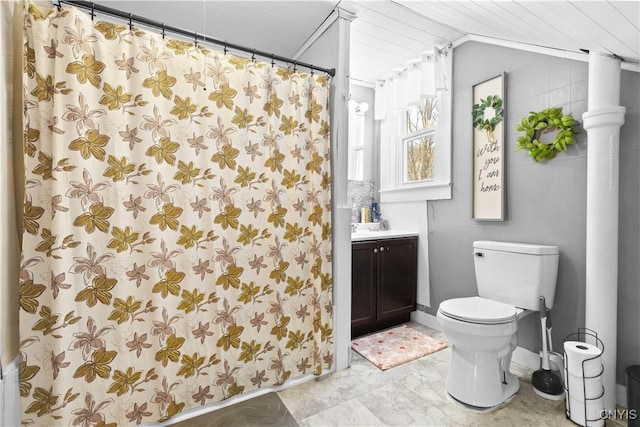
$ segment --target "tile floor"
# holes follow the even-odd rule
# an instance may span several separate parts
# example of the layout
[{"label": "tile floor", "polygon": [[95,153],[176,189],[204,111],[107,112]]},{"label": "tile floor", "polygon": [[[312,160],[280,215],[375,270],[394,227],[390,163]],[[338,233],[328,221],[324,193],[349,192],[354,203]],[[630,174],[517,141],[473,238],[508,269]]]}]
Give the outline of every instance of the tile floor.
[{"label": "tile floor", "polygon": [[[383,372],[353,351],[351,369],[334,373],[322,379],[310,381],[295,387],[279,392],[279,396],[300,426],[501,426],[576,426],[566,418],[564,400],[554,401],[543,399],[533,392],[530,384],[531,370],[516,364],[512,364],[512,371],[520,380],[520,390],[514,399],[505,406],[490,413],[477,413],[461,407],[447,397],[445,389],[446,375],[450,357],[450,348]],[[437,339],[446,340],[442,333],[412,322],[411,326],[421,329]]]}]

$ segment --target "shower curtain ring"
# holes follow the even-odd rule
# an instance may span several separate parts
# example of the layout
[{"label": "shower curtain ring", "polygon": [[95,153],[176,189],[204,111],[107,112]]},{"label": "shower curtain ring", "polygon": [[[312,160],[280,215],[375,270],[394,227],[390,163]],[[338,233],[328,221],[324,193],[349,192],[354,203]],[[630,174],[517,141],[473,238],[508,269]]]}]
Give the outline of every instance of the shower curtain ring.
[{"label": "shower curtain ring", "polygon": [[311,64],[310,69],[310,73],[312,77],[314,74],[314,69],[315,71],[313,64]]},{"label": "shower curtain ring", "polygon": [[224,46],[224,50],[223,48],[224,55],[226,55],[228,51],[227,44],[225,40]]},{"label": "shower curtain ring", "polygon": [[194,31],[194,41],[195,47],[198,47],[198,41],[197,36],[198,36],[197,32]]},{"label": "shower curtain ring", "polygon": [[271,57],[271,65],[272,67],[275,66],[275,62],[274,55],[272,52]]},{"label": "shower curtain ring", "polygon": [[252,57],[251,58],[252,62],[255,62],[256,60],[255,56],[256,50],[257,49],[253,49]]},{"label": "shower curtain ring", "polygon": [[94,9],[95,5],[95,3],[93,2],[91,2],[91,18],[93,22],[95,15]]},{"label": "shower curtain ring", "polygon": [[61,10],[61,0],[58,0],[57,4],[54,5],[57,7],[58,12],[62,11]]},{"label": "shower curtain ring", "polygon": [[165,24],[166,23],[162,22],[162,38],[165,39]]},{"label": "shower curtain ring", "polygon": [[134,30],[132,28],[132,13],[129,13],[129,27],[130,31]]}]

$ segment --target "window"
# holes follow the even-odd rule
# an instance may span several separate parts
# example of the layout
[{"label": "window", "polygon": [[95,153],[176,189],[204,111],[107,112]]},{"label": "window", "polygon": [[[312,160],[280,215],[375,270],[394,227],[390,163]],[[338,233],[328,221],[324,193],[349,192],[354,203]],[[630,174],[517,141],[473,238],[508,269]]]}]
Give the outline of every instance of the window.
[{"label": "window", "polygon": [[405,121],[406,125],[405,129],[406,133],[402,140],[403,176],[402,183],[416,183],[434,179],[435,175],[436,143],[436,133],[438,122],[438,97],[427,97],[418,105],[410,106],[406,113]]}]

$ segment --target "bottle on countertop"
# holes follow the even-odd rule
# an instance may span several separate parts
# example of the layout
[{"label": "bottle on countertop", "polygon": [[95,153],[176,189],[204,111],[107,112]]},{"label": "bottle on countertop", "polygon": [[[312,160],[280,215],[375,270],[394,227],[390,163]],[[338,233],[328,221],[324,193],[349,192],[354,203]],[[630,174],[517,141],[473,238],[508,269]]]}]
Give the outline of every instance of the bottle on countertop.
[{"label": "bottle on countertop", "polygon": [[373,199],[372,198],[371,207],[371,221],[374,222],[378,222],[380,217],[379,207],[377,202]]},{"label": "bottle on countertop", "polygon": [[352,209],[351,210],[351,222],[354,223],[358,223],[359,221],[359,214],[358,209],[356,205],[353,205]]},{"label": "bottle on countertop", "polygon": [[360,222],[362,223],[366,223],[370,222],[370,211],[369,207],[362,207],[361,210],[361,215]]}]

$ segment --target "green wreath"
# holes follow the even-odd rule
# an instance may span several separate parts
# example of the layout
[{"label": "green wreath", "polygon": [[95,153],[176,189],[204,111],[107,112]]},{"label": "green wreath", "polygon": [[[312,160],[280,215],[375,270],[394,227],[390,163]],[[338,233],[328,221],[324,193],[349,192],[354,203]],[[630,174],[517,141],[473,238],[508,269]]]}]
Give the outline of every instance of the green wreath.
[{"label": "green wreath", "polygon": [[[567,150],[567,146],[574,144],[576,140],[574,133],[574,126],[576,122],[571,115],[563,115],[562,107],[548,108],[539,112],[530,112],[529,116],[523,119],[521,123],[516,125],[516,130],[526,134],[517,138],[516,151],[524,149],[529,150],[529,155],[538,163],[545,159],[551,159],[555,156],[557,152],[563,152]],[[555,138],[552,142],[548,143],[541,142],[540,137],[545,133],[552,132],[557,131]]]},{"label": "green wreath", "polygon": [[[474,104],[472,113],[473,121],[473,126],[480,131],[485,130],[487,134],[490,143],[496,143],[497,141],[493,133],[497,124],[501,122],[504,116],[503,101],[498,95],[490,95],[485,99],[481,99],[479,104]],[[489,108],[493,109],[494,113],[493,117],[489,118],[485,118],[485,110]]]}]

